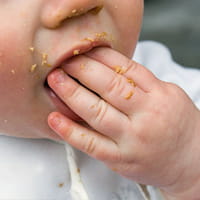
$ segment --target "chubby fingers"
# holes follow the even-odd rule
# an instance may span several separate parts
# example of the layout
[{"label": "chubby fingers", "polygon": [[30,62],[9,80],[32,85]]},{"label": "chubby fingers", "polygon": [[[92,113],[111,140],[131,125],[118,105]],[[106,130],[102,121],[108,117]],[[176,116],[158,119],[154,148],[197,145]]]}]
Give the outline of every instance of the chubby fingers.
[{"label": "chubby fingers", "polygon": [[[109,67],[113,70],[120,70],[123,75],[128,78],[134,80],[134,81],[142,90],[146,92],[150,92],[158,87],[159,79],[156,78],[152,72],[151,72],[146,68],[140,64],[128,58],[122,54],[110,48],[106,47],[100,47],[102,48],[97,48],[87,53],[86,54],[86,55],[95,60]],[[118,69],[116,68],[119,67]]]},{"label": "chubby fingers", "polygon": [[126,115],[116,109],[99,97],[89,90],[79,84],[69,76],[61,69],[57,69],[51,73],[48,77],[48,81],[49,85],[63,101],[67,105],[78,115],[92,127],[101,133],[112,138],[116,141],[119,140],[123,132],[123,128],[128,121],[129,121]]},{"label": "chubby fingers", "polygon": [[103,99],[114,107],[127,115],[132,114],[135,109],[138,108],[138,104],[141,104],[142,100],[147,98],[145,98],[146,93],[137,86],[135,82],[131,79],[126,77],[122,74],[117,72],[113,70],[109,67],[93,59],[83,55],[81,55],[72,59],[64,64],[63,68],[65,72],[79,81],[83,85],[96,93]]},{"label": "chubby fingers", "polygon": [[104,161],[108,160],[109,161],[114,161],[119,160],[120,156],[118,145],[111,139],[95,131],[85,127],[69,119],[63,115],[57,112],[54,112],[49,115],[48,119],[48,123],[53,130],[62,138],[70,144],[75,147],[81,151],[86,153],[91,156],[99,160]]}]

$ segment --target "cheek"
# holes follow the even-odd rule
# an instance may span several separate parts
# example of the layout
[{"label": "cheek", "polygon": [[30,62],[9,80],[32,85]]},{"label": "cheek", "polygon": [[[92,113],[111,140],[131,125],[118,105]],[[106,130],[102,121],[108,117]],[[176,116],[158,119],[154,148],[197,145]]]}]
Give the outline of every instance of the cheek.
[{"label": "cheek", "polygon": [[117,27],[119,40],[118,38],[118,40],[121,46],[121,51],[126,55],[130,57],[131,57],[134,50],[137,42],[138,40],[142,22],[143,14],[143,0],[125,0],[123,1],[119,0],[115,0],[113,1],[112,2],[112,6],[110,1],[108,1],[109,6],[111,15],[116,27]]},{"label": "cheek", "polygon": [[1,95],[1,99],[4,98],[6,99],[9,95],[9,97],[13,96],[22,91],[24,78],[26,78],[25,74],[27,73],[27,67],[26,67],[28,63],[28,51],[27,49],[27,54],[24,50],[24,43],[22,39],[22,37],[18,37],[17,35],[12,33],[17,33],[13,30],[11,31],[4,31],[4,34],[0,34],[0,87],[0,93],[5,95]]}]

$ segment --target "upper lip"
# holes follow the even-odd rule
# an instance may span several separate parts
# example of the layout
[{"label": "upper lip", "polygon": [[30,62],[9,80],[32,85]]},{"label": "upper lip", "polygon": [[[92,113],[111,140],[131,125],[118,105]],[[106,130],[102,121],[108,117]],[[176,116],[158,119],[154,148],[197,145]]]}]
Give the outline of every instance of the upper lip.
[{"label": "upper lip", "polygon": [[55,62],[55,63],[52,68],[52,70],[58,67],[61,67],[63,63],[72,57],[75,56],[74,53],[75,50],[78,50],[78,55],[83,54],[91,50],[96,47],[111,47],[111,45],[108,40],[103,41],[99,40],[89,41],[90,40],[86,40],[81,43],[75,45],[69,49],[60,56],[58,58]]},{"label": "upper lip", "polygon": [[74,45],[69,49],[65,51],[64,52],[64,53],[59,56],[58,57],[52,65],[51,69],[49,71],[46,76],[44,80],[44,83],[45,87],[48,87],[48,83],[47,78],[50,73],[57,68],[62,66],[67,60],[74,56],[74,50],[79,50],[79,54],[83,54],[93,49],[93,48],[100,47],[108,47],[112,48],[112,47],[111,43],[107,40],[89,40],[85,40],[81,42]]}]

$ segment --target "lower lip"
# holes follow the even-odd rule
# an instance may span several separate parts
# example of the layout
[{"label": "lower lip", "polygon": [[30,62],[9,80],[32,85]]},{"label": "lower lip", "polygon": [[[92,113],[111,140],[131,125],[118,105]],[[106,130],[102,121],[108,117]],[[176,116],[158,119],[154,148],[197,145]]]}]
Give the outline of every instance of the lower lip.
[{"label": "lower lip", "polygon": [[72,120],[77,121],[84,121],[76,114],[65,104],[64,103],[50,88],[45,86],[46,91],[49,96],[54,104],[58,110],[60,112],[64,115]]}]

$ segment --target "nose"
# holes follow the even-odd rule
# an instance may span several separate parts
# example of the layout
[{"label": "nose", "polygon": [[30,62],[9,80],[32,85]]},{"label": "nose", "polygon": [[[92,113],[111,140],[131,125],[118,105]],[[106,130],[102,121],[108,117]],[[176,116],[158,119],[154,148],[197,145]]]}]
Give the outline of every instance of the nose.
[{"label": "nose", "polygon": [[95,14],[99,12],[103,6],[103,1],[105,0],[45,0],[44,3],[41,13],[41,21],[43,25],[44,26],[48,28],[57,28],[64,21],[70,18],[79,16],[84,14],[90,11]]}]

